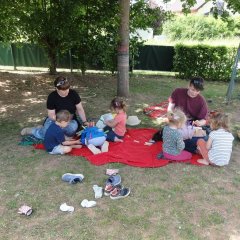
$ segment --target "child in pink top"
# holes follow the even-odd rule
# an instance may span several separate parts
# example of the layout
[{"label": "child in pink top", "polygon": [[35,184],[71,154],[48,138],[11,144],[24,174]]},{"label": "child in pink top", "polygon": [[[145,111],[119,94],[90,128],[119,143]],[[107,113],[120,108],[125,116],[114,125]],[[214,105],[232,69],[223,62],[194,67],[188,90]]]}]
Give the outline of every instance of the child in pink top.
[{"label": "child in pink top", "polygon": [[123,142],[123,140],[122,140],[125,134],[126,130],[126,122],[127,118],[126,109],[126,105],[124,101],[118,98],[115,98],[111,101],[110,108],[116,115],[113,120],[109,120],[104,122],[106,125],[105,129],[104,127],[104,132],[107,132],[107,141],[118,142]]}]

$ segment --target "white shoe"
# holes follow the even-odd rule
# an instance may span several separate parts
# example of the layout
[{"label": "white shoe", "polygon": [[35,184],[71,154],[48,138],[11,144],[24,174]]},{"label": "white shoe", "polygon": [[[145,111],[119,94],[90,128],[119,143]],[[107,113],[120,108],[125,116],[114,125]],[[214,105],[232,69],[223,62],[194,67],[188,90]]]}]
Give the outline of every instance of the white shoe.
[{"label": "white shoe", "polygon": [[73,212],[74,211],[74,207],[70,206],[69,206],[65,203],[64,203],[60,205],[60,210],[64,212]]},{"label": "white shoe", "polygon": [[96,206],[96,202],[94,201],[89,201],[86,199],[85,199],[81,202],[81,206],[84,207],[88,208]]},{"label": "white shoe", "polygon": [[101,153],[101,150],[96,147],[92,144],[88,144],[90,145],[87,145],[88,149],[95,155]]}]

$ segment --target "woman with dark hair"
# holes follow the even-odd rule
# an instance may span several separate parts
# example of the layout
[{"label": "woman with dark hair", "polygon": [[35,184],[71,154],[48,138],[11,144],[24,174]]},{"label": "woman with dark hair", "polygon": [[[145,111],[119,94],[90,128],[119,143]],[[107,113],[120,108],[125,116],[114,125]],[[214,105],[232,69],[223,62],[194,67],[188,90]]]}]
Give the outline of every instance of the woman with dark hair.
[{"label": "woman with dark hair", "polygon": [[169,99],[168,111],[172,111],[175,107],[181,108],[186,115],[188,119],[188,121],[193,121],[193,124],[197,126],[202,126],[206,125],[206,120],[208,113],[208,107],[205,98],[200,94],[203,89],[204,91],[204,82],[203,78],[199,77],[193,77],[190,81],[188,87],[189,88],[178,88],[174,90]]},{"label": "woman with dark hair", "polygon": [[[187,124],[193,126],[202,127],[206,125],[206,120],[208,116],[208,108],[207,103],[205,99],[201,94],[201,92],[204,88],[204,82],[203,78],[199,77],[194,77],[190,79],[189,84],[187,88],[178,88],[174,90],[169,99],[168,111],[173,111],[174,108],[180,108],[186,114],[187,118]],[[193,137],[190,139],[185,139],[185,150],[190,152],[195,153],[197,148],[196,144],[199,137]]]},{"label": "woman with dark hair", "polygon": [[67,78],[62,76],[58,76],[54,81],[55,91],[50,93],[47,99],[47,113],[48,115],[42,127],[25,128],[21,131],[21,135],[33,135],[39,139],[44,139],[45,134],[48,128],[52,123],[56,121],[56,113],[62,110],[68,110],[71,114],[71,120],[67,126],[63,129],[65,136],[71,137],[75,135],[78,128],[77,113],[80,117],[83,125],[88,125],[86,118],[85,112],[82,105],[80,97],[76,91],[70,88],[70,84]]}]

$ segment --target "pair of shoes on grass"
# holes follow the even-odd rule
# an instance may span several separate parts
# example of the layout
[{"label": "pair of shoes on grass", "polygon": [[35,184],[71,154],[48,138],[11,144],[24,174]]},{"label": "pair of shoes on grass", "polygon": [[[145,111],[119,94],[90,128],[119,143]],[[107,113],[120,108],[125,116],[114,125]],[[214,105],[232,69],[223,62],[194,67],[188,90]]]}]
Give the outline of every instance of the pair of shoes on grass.
[{"label": "pair of shoes on grass", "polygon": [[68,173],[64,173],[66,174],[62,175],[62,180],[69,183],[70,184],[75,184],[79,182],[80,183],[83,181],[84,177],[82,174],[76,174]]},{"label": "pair of shoes on grass", "polygon": [[104,195],[106,196],[110,196],[111,199],[116,200],[114,199],[119,199],[127,197],[130,193],[130,188],[126,188],[121,185],[120,186],[121,180],[121,176],[119,175],[111,175],[106,182],[105,188],[104,191]]},{"label": "pair of shoes on grass", "polygon": [[101,149],[98,148],[92,144],[87,145],[88,149],[95,155],[101,153],[108,152],[109,144],[108,140],[107,142],[106,140],[101,147]]}]

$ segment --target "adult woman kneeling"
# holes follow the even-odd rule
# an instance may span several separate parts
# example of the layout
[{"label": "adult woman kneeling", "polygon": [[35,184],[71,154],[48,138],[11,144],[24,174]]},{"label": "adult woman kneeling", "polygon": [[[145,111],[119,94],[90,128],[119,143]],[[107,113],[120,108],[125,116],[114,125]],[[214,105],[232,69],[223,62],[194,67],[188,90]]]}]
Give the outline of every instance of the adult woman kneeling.
[{"label": "adult woman kneeling", "polygon": [[81,117],[82,124],[86,125],[88,124],[83,106],[82,107],[81,99],[78,93],[74,90],[70,88],[70,84],[67,78],[62,76],[58,76],[54,81],[55,91],[51,92],[48,96],[47,101],[47,113],[48,115],[42,127],[25,128],[21,131],[21,135],[33,135],[39,139],[44,139],[45,134],[47,130],[51,123],[56,121],[56,113],[62,110],[67,110],[72,114],[72,119],[69,123],[63,130],[66,136],[71,137],[75,135],[78,128],[77,114]]}]

